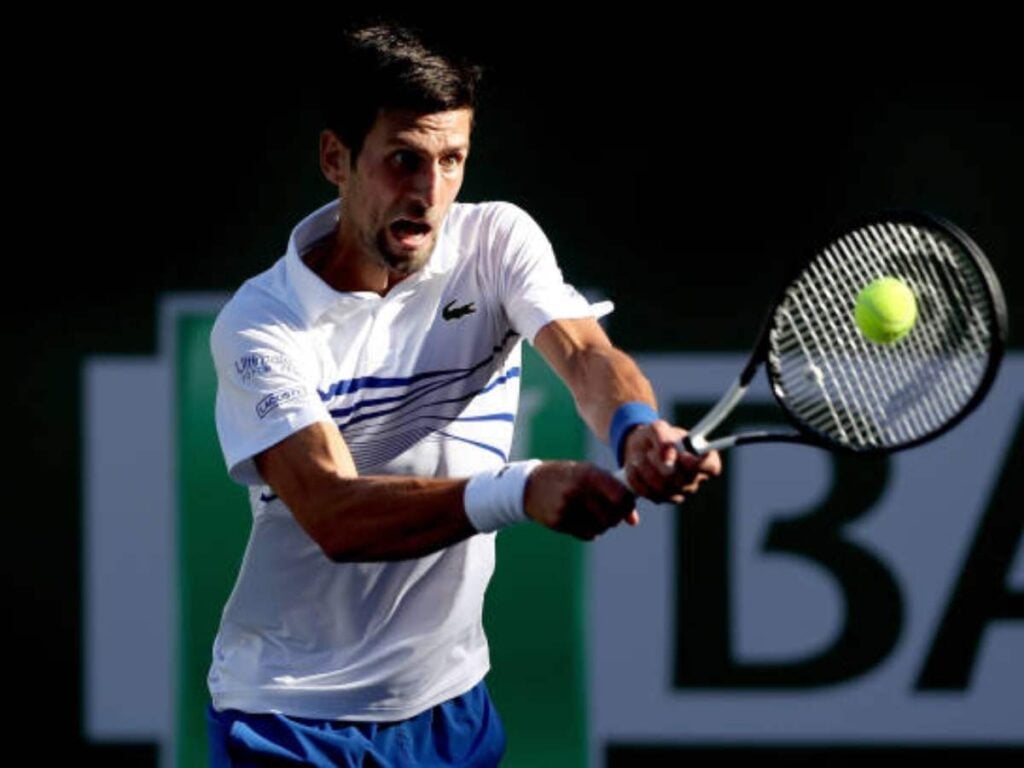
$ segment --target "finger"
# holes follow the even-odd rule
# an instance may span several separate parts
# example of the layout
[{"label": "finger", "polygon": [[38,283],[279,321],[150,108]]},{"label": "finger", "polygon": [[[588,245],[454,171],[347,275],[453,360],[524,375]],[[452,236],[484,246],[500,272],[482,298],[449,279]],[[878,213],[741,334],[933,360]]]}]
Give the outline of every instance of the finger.
[{"label": "finger", "polygon": [[635,484],[635,489],[638,495],[656,502],[663,500],[665,493],[664,489],[665,479],[648,468],[642,472],[638,468],[637,473],[637,480]]},{"label": "finger", "polygon": [[677,470],[687,473],[692,475],[702,470],[702,465],[706,460],[706,456],[711,454],[703,455],[694,454],[687,451],[681,451],[678,455],[678,459],[676,465]]},{"label": "finger", "polygon": [[614,483],[610,486],[606,486],[602,490],[605,494],[600,503],[611,517],[611,525],[617,525],[624,520],[628,521],[630,517],[636,515],[636,496],[631,492],[623,493],[618,483]]},{"label": "finger", "polygon": [[635,506],[636,497],[632,492],[628,491],[612,476],[595,468],[595,475],[593,479],[595,513],[606,527],[611,527],[617,525],[624,520],[628,521],[636,515]]},{"label": "finger", "polygon": [[677,440],[676,431],[662,423],[652,425],[646,447],[645,456],[651,462],[670,471],[677,460],[678,450],[676,444]]},{"label": "finger", "polygon": [[708,479],[708,476],[701,473],[686,484],[682,486],[681,490],[684,495],[691,495],[697,492],[701,484]]},{"label": "finger", "polygon": [[722,460],[719,451],[710,451],[704,454],[693,454],[687,451],[680,452],[678,465],[692,472],[704,472],[709,475],[714,476],[720,475],[722,470]]},{"label": "finger", "polygon": [[710,451],[702,457],[699,467],[700,470],[710,476],[718,477],[722,472],[722,460],[718,451]]},{"label": "finger", "polygon": [[[620,482],[611,477],[588,465],[581,465],[574,468],[573,486],[570,490],[565,500],[559,528],[583,540],[591,540],[619,520],[605,510],[610,504],[607,498],[610,495],[630,497],[629,493]],[[606,482],[610,484],[602,488]]]},{"label": "finger", "polygon": [[655,471],[650,472],[644,476],[647,481],[646,487],[649,491],[641,495],[656,501],[663,502],[682,503],[682,495],[688,491],[688,487],[695,482],[695,472],[686,470],[677,464],[664,468],[661,464],[654,463]]},{"label": "finger", "polygon": [[626,473],[626,479],[633,493],[637,496],[648,497],[652,489],[649,482],[644,478],[644,475],[639,471],[643,464],[640,460],[635,460],[626,465],[625,469]]},{"label": "finger", "polygon": [[680,450],[678,454],[678,460],[676,464],[676,468],[694,475],[699,472],[703,472],[709,475],[717,475],[721,473],[722,462],[718,451],[710,451],[704,454],[698,454],[685,450]]},{"label": "finger", "polygon": [[671,477],[675,471],[675,449],[669,446],[654,446],[647,452],[646,457],[648,465],[652,467],[664,478]]},{"label": "finger", "polygon": [[634,467],[636,473],[643,481],[648,492],[642,495],[653,500],[660,501],[665,499],[669,493],[678,489],[678,484],[673,480],[676,470],[674,466],[670,465],[666,467],[661,461],[659,453],[655,451],[651,451],[644,460]]},{"label": "finger", "polygon": [[[633,491],[625,486],[614,475],[601,469],[595,465],[589,465],[584,481],[585,485],[592,488],[609,500],[617,504],[631,504],[635,497]],[[629,473],[627,469],[627,478]]]},{"label": "finger", "polygon": [[679,428],[672,426],[663,420],[656,421],[636,428],[630,435],[630,441],[627,445],[627,460],[632,461],[639,457],[653,456],[652,461],[670,466],[675,463],[678,452],[678,443],[686,433]]},{"label": "finger", "polygon": [[569,533],[577,538],[587,541],[592,540],[604,530],[607,526],[601,518],[594,506],[584,493],[580,492],[568,501],[560,523],[559,529]]},{"label": "finger", "polygon": [[665,465],[671,468],[675,466],[679,460],[680,452],[677,440],[673,440],[667,445],[663,446],[662,454],[662,458],[665,463]]},{"label": "finger", "polygon": [[581,529],[595,538],[617,524],[620,520],[609,508],[606,502],[599,497],[591,496],[584,500],[585,510],[580,523]]}]

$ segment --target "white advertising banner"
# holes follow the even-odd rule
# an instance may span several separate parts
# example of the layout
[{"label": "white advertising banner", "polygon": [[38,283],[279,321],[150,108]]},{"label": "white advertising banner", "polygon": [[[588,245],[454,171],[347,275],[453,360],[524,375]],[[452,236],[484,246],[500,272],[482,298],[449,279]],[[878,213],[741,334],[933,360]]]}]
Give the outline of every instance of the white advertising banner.
[{"label": "white advertising banner", "polygon": [[[1024,355],[1009,355],[986,401],[958,427],[931,443],[882,458],[841,457],[810,446],[768,444],[741,446],[723,455],[725,474],[682,507],[642,505],[640,528],[617,530],[594,544],[588,564],[588,683],[592,765],[604,765],[607,746],[769,744],[1024,745],[1024,481],[1020,451],[1024,425]],[[719,397],[746,361],[741,355],[640,356],[639,362],[655,386],[663,414],[699,414]],[[780,418],[762,375],[736,413],[747,425]],[[607,464],[607,447],[592,444],[594,459]]]}]

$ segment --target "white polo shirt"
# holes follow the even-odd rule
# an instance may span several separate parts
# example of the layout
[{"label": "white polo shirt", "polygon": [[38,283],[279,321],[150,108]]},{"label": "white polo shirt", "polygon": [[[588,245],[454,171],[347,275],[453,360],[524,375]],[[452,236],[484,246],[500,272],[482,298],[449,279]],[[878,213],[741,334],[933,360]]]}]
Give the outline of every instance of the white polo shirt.
[{"label": "white polo shirt", "polygon": [[490,667],[482,623],[483,596],[494,566],[493,534],[479,535],[426,557],[396,562],[336,563],[328,559],[259,476],[251,457],[314,422],[331,420],[339,427],[360,473],[460,478],[507,462],[519,389],[521,336],[530,339],[550,320],[593,315],[590,303],[564,282],[547,238],[527,213],[508,203],[454,204],[427,265],[381,297],[373,292],[335,292],[304,264],[301,255],[337,225],[337,200],[312,213],[293,230],[286,253],[272,268],[245,283],[218,316],[210,341],[218,377],[216,423],[230,476],[248,486],[254,521],[237,582],[222,615],[208,680],[214,707],[316,718],[383,721],[404,719],[471,689]]}]

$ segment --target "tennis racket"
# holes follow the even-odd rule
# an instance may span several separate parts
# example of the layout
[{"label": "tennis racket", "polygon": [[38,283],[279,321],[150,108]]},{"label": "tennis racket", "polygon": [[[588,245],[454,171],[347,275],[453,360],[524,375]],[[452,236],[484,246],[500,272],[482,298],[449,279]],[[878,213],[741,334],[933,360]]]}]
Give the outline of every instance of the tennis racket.
[{"label": "tennis racket", "polygon": [[[865,219],[831,240],[806,262],[774,300],[750,358],[732,385],[680,443],[679,448],[697,455],[748,443],[775,442],[805,443],[832,450],[869,454],[899,451],[936,438],[965,418],[983,399],[996,375],[1006,343],[1007,306],[995,272],[979,247],[958,227],[939,217],[921,212],[896,212]],[[855,323],[854,310],[859,292],[874,279],[886,276],[897,277],[916,297],[918,317],[910,333],[894,343],[880,344],[868,340]],[[710,434],[742,400],[760,366],[764,364],[772,393],[791,428],[779,431],[749,431],[711,439]],[[625,469],[616,474],[625,483]]]}]

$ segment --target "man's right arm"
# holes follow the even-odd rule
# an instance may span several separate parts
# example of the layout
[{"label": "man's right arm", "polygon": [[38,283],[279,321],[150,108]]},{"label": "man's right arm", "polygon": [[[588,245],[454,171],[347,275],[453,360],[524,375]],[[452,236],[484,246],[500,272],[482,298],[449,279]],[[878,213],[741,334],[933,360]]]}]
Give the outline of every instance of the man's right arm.
[{"label": "man's right arm", "polygon": [[[340,562],[398,560],[423,556],[464,540],[477,532],[467,516],[464,502],[467,479],[447,479],[400,476],[359,476],[349,451],[337,427],[331,422],[316,422],[253,457],[261,477],[285,503],[299,523],[330,559]],[[542,463],[528,477],[522,498],[526,517],[551,528],[589,541],[625,519],[634,509],[633,496],[610,475],[589,464],[559,461]]]}]

